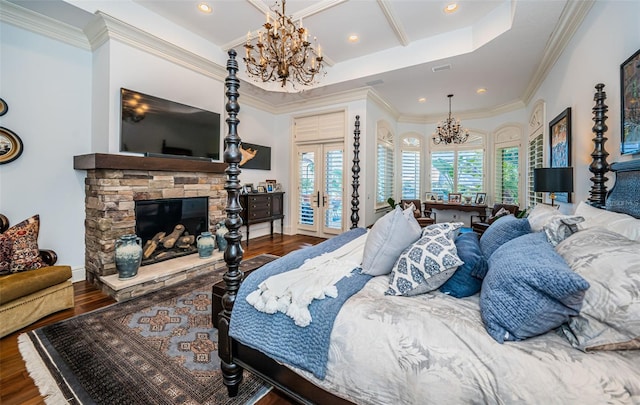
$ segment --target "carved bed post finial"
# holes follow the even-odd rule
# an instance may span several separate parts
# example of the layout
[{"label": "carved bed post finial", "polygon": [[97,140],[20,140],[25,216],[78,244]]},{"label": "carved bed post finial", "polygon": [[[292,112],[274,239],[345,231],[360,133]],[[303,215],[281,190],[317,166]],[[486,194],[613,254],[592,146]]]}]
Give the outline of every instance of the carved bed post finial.
[{"label": "carved bed post finial", "polygon": [[241,140],[237,133],[237,127],[240,121],[236,118],[241,106],[237,102],[239,95],[238,90],[240,83],[236,75],[238,68],[235,50],[231,49],[228,53],[229,57],[227,64],[228,75],[225,81],[227,101],[226,105],[228,133],[225,139],[224,162],[229,164],[225,171],[227,178],[224,188],[227,192],[226,218],[225,222],[228,232],[225,237],[228,243],[223,256],[228,269],[223,276],[226,286],[222,301],[223,311],[219,314],[211,314],[218,317],[219,338],[219,354],[224,383],[228,389],[229,395],[233,397],[237,395],[239,385],[242,380],[242,368],[233,362],[231,340],[229,336],[229,325],[231,313],[242,278],[239,266],[243,256],[241,241],[242,236],[239,230],[242,224],[240,213],[242,209],[239,201],[240,187],[239,175],[241,171],[238,166],[242,157],[239,146]]},{"label": "carved bed post finial", "polygon": [[359,185],[359,175],[360,169],[359,164],[360,160],[359,158],[360,136],[360,116],[356,115],[354,135],[354,154],[352,170],[353,175],[352,176],[353,181],[352,185],[353,189],[351,202],[352,208],[351,220],[352,224],[351,229],[358,227],[359,217],[359,195],[358,191]]},{"label": "carved bed post finial", "polygon": [[604,175],[610,169],[606,159],[609,154],[605,149],[603,144],[608,140],[604,135],[608,128],[606,123],[608,107],[604,102],[606,99],[606,94],[603,90],[604,84],[600,83],[595,86],[596,90],[594,97],[595,105],[592,110],[593,112],[593,120],[595,123],[591,130],[596,134],[593,139],[594,145],[594,150],[591,154],[592,158],[592,162],[588,170],[594,174],[590,179],[593,184],[590,191],[589,203],[594,206],[600,208],[604,207],[607,193],[607,187],[605,183],[609,179]]}]

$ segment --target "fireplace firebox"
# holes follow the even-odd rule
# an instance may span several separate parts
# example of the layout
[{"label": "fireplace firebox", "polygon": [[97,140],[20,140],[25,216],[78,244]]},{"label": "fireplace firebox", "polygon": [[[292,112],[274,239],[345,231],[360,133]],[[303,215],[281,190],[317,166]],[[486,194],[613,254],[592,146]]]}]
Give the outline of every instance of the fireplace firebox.
[{"label": "fireplace firebox", "polygon": [[192,197],[188,198],[180,198],[145,200],[135,201],[136,233],[142,240],[143,248],[143,255],[142,266],[190,254],[197,253],[196,238],[202,232],[209,230],[208,197]]}]

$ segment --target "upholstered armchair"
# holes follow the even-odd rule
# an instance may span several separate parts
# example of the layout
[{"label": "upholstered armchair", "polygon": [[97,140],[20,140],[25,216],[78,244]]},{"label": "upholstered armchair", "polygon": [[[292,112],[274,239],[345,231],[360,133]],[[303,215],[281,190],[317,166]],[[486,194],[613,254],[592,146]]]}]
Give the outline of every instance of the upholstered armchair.
[{"label": "upholstered armchair", "polygon": [[404,199],[400,201],[400,207],[403,209],[407,209],[412,203],[414,206],[414,216],[420,225],[420,226],[424,227],[434,223],[435,221],[435,213],[432,213],[430,209],[428,213],[424,213],[422,210],[422,201],[415,199],[406,199],[405,201]]},{"label": "upholstered armchair", "polygon": [[507,204],[495,204],[491,210],[490,216],[485,213],[484,215],[471,215],[471,229],[479,235],[482,235],[487,228],[497,219],[502,216],[511,214],[516,215],[519,210],[519,206],[515,205]]},{"label": "upholstered armchair", "polygon": [[[10,228],[8,218],[0,213],[0,337],[3,337],[32,323],[52,313],[75,306],[72,280],[71,266],[56,266],[57,256],[53,250],[42,250],[37,248],[37,233],[39,229],[39,217],[35,216]],[[28,257],[40,257],[41,263],[31,270],[24,270],[12,272],[12,267],[18,258],[22,262]],[[28,238],[28,242],[24,240],[17,241],[16,238]],[[27,254],[27,250],[36,250],[31,255]]]}]

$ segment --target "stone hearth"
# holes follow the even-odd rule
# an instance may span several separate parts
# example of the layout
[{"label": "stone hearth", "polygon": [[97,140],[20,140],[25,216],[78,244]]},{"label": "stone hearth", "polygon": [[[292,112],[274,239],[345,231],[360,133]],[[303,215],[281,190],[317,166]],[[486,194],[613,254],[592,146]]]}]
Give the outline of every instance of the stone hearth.
[{"label": "stone hearth", "polygon": [[226,164],[220,163],[179,159],[103,154],[74,156],[74,168],[87,171],[85,182],[85,265],[87,280],[119,300],[142,294],[225,265],[221,254],[205,260],[199,258],[197,254],[141,267],[137,276],[125,282],[118,280],[115,264],[115,241],[122,235],[135,233],[135,201],[169,198],[209,197],[209,220],[210,228],[225,217],[226,195],[224,188]]}]

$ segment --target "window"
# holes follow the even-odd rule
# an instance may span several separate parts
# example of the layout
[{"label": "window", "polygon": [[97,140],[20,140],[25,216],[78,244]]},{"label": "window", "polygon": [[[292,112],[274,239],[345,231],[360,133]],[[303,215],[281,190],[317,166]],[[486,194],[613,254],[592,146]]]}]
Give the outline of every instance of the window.
[{"label": "window", "polygon": [[509,146],[507,147],[498,147],[496,150],[496,163],[495,202],[497,203],[514,204],[519,205],[519,146]]},{"label": "window", "polygon": [[472,149],[468,150],[433,151],[431,154],[431,192],[441,194],[446,199],[449,193],[455,192],[470,195],[483,191],[484,165],[484,153],[483,149]]},{"label": "window", "polygon": [[528,149],[527,174],[527,188],[528,194],[527,207],[533,207],[537,204],[543,202],[542,193],[535,193],[533,187],[533,173],[534,169],[543,167],[543,134],[540,133],[529,140]]},{"label": "window", "polygon": [[393,135],[385,123],[381,121],[378,125],[376,148],[376,156],[377,160],[376,165],[376,207],[381,207],[386,205],[388,199],[393,197],[394,181],[394,158]]},{"label": "window", "polygon": [[421,165],[420,139],[413,136],[407,136],[402,139],[401,162],[401,199],[420,199]]}]

